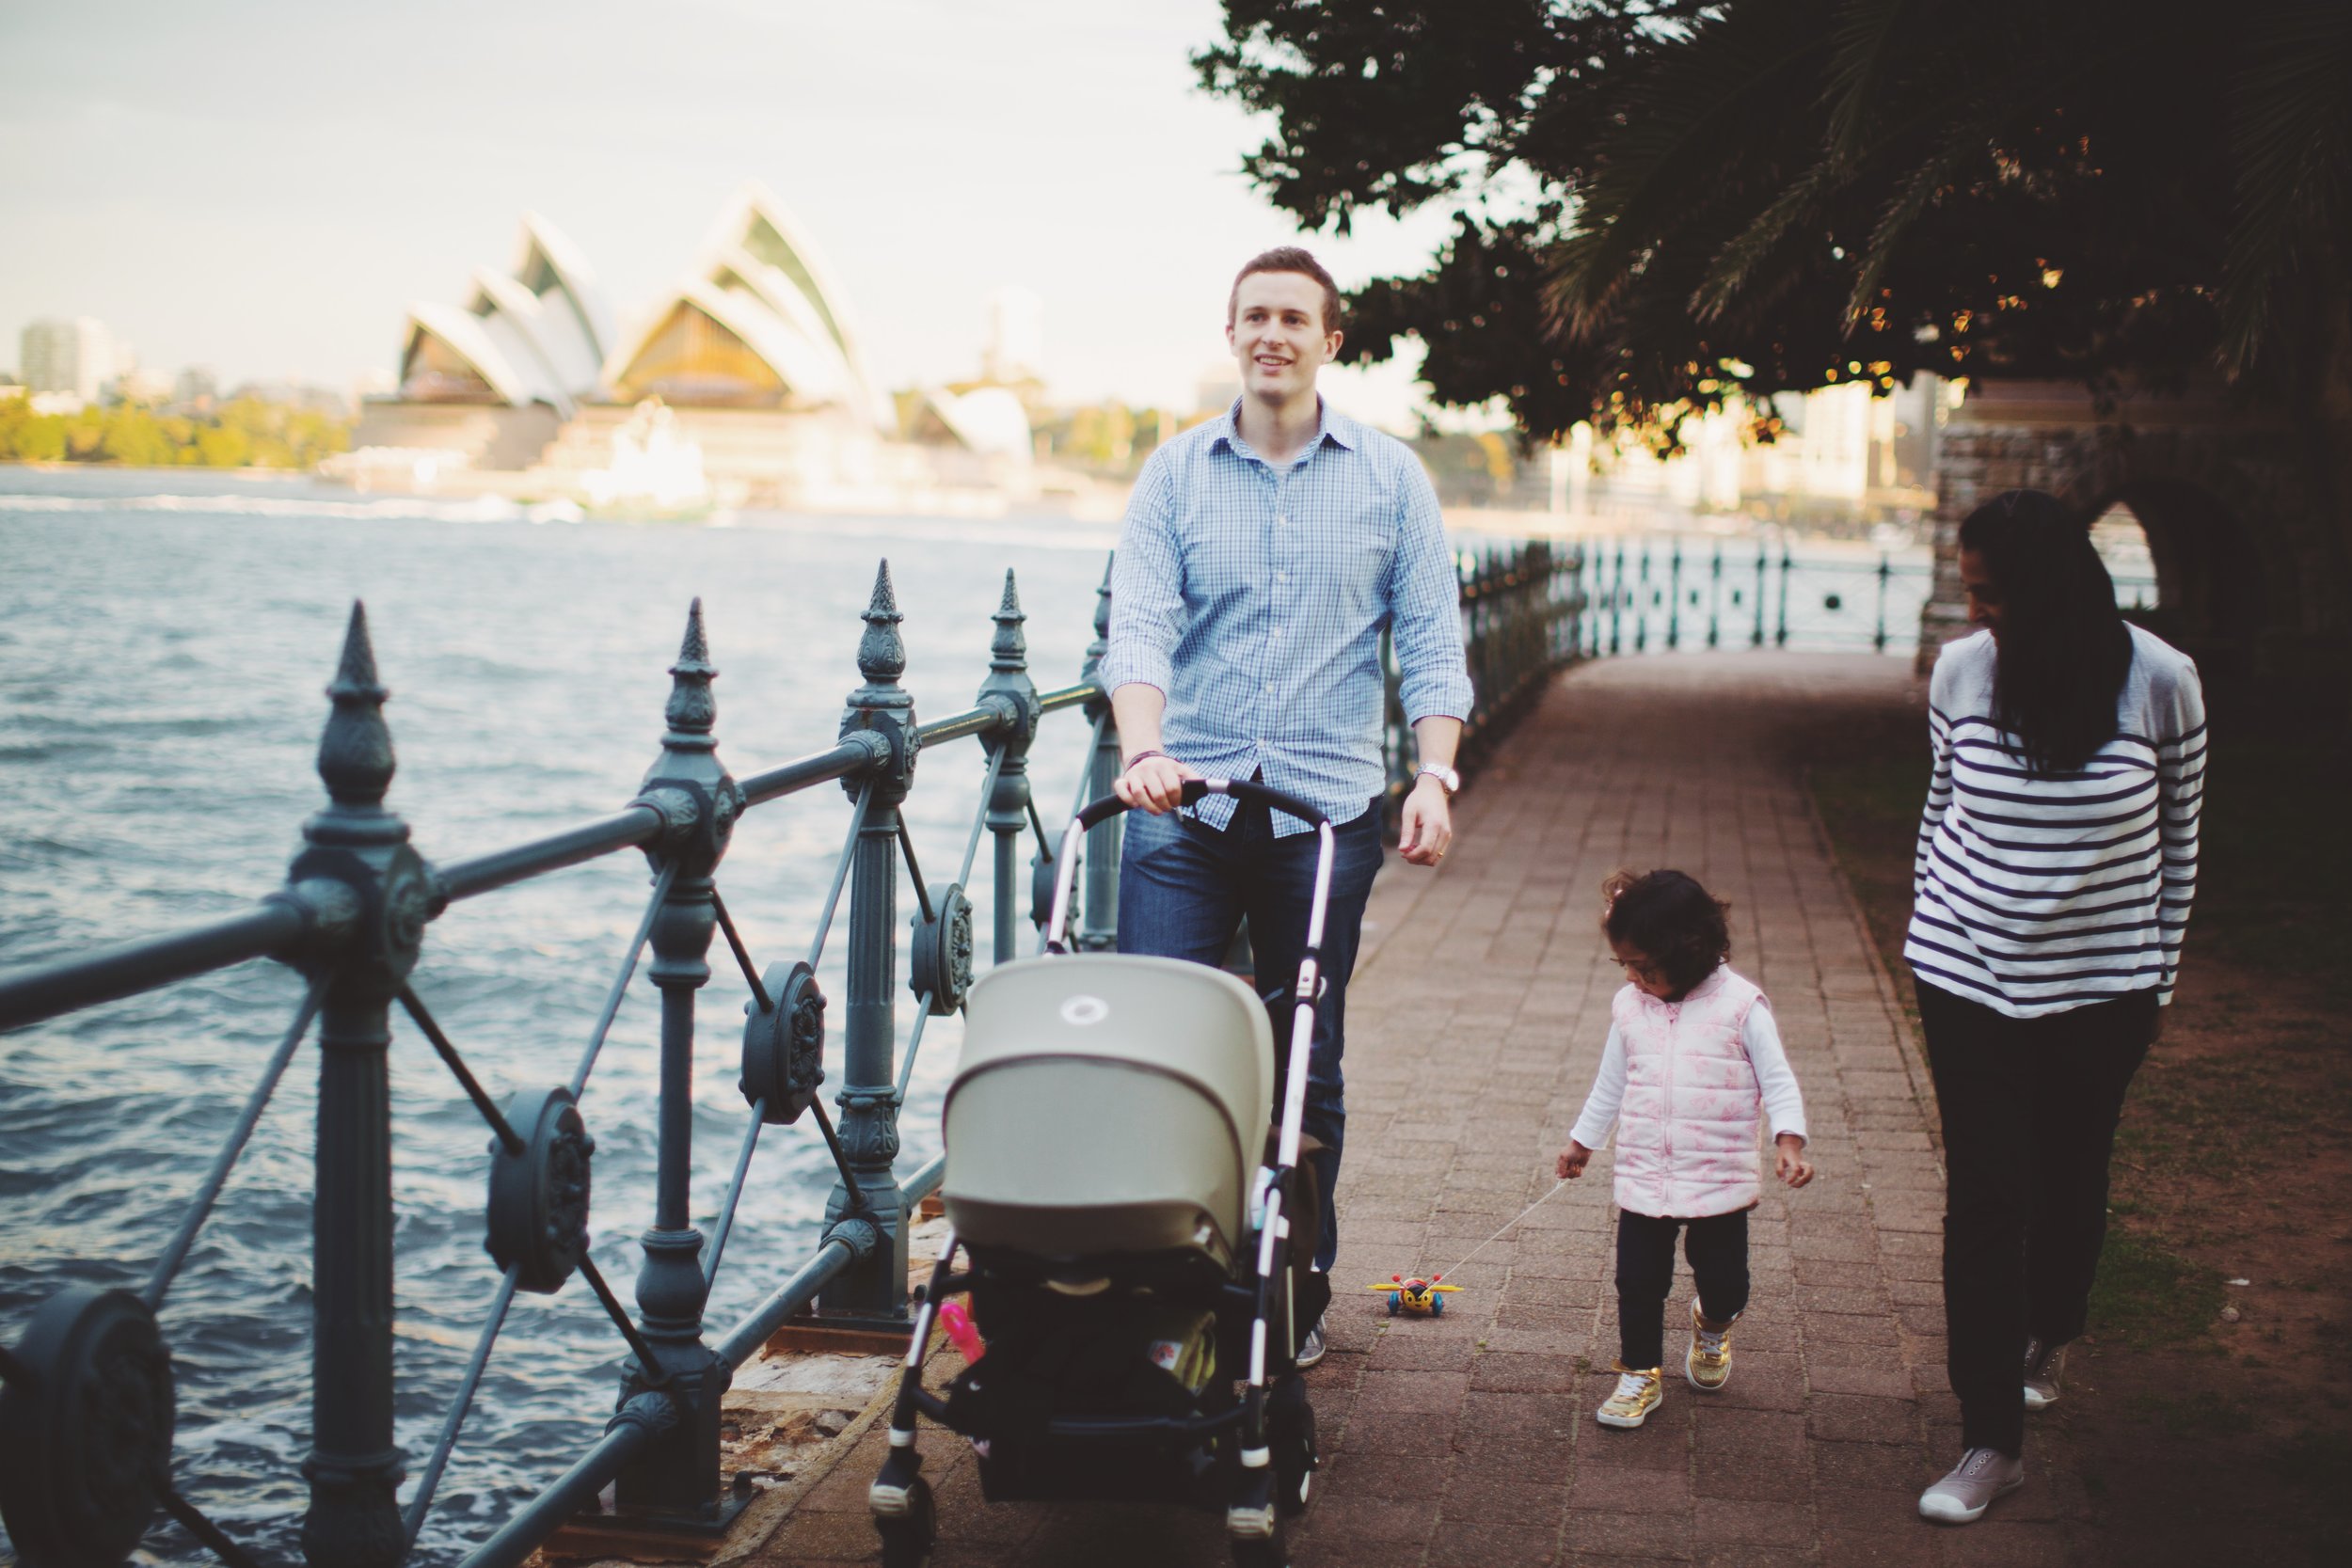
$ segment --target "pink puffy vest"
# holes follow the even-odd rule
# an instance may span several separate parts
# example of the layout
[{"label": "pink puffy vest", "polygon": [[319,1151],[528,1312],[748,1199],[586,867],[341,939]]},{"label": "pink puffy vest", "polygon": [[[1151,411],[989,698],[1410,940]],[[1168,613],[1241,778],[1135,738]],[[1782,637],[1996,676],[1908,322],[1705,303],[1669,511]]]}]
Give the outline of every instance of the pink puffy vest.
[{"label": "pink puffy vest", "polygon": [[1761,1102],[1758,1081],[1740,1040],[1744,1019],[1763,995],[1756,985],[1724,966],[1677,1003],[1666,1003],[1627,984],[1613,1001],[1613,1019],[1626,1052],[1628,1080],[1615,1134],[1614,1196],[1619,1208],[1643,1215],[1696,1219],[1755,1207],[1760,1195],[1757,1134]]}]

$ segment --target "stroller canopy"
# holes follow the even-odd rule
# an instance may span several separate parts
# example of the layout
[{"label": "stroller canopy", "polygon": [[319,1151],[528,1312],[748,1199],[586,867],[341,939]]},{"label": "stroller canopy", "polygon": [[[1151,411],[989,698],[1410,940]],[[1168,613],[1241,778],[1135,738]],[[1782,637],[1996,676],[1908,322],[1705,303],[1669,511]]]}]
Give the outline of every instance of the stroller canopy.
[{"label": "stroller canopy", "polygon": [[941,1194],[947,1216],[965,1241],[1056,1259],[1199,1247],[1224,1265],[1244,1234],[1244,1208],[1273,1111],[1274,1047],[1265,1007],[1245,984],[1221,971],[1173,959],[1122,955],[1086,955],[1019,961],[987,972],[968,994],[965,1047],[944,1110],[946,1167]]}]

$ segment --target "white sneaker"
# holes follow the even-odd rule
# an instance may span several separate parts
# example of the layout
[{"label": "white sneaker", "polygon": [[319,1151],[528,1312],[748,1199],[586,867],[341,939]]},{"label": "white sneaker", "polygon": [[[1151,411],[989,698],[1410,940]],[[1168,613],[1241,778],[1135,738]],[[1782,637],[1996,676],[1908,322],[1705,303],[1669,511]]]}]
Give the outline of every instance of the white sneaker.
[{"label": "white sneaker", "polygon": [[2030,1412],[2038,1412],[2058,1402],[2066,1346],[2049,1346],[2038,1338],[2028,1338],[2025,1355],[2023,1391],[2025,1407]]},{"label": "white sneaker", "polygon": [[1970,1448],[1954,1468],[1922,1494],[1918,1505],[1920,1514],[1930,1520],[1953,1524],[1970,1523],[1981,1516],[1993,1501],[2019,1488],[2025,1481],[2022,1459],[2007,1456],[1991,1448]]}]

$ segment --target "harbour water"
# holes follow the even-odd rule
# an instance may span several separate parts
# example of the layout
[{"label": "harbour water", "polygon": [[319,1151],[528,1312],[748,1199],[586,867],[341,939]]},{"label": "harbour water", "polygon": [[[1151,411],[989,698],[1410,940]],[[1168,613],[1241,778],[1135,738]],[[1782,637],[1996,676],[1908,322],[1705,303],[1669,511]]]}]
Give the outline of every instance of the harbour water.
[{"label": "harbour water", "polygon": [[[691,596],[703,597],[719,682],[721,753],[739,777],[831,744],[878,558],[891,561],[918,717],[967,707],[982,675],[1005,567],[1019,571],[1033,675],[1048,688],[1078,677],[1110,531],[1064,522],[737,516],[729,528],[549,521],[503,504],[359,498],[315,484],[170,474],[0,471],[0,964],[14,964],[231,913],[276,885],[321,794],[312,761],[349,602],[365,598],[401,766],[390,795],[427,859],[457,859],[615,810],[657,754],[671,662]],[[13,1341],[39,1300],[66,1283],[139,1284],[298,1000],[291,973],[259,962],[0,1038],[0,1340]],[[179,1375],[178,1483],[231,1533],[278,1560],[294,1561],[308,1439],[310,1195],[315,1067],[291,1071],[162,1312]],[[432,927],[413,983],[495,1097],[567,1076],[647,895],[646,863],[631,853],[458,905]],[[498,1279],[480,1241],[485,1136],[477,1115],[421,1038],[394,1031],[399,1442],[414,1463],[428,1451]],[[427,1528],[419,1561],[450,1562],[587,1445],[610,1411],[621,1345],[582,1285],[516,1305]],[[595,1257],[626,1297],[651,1208],[656,1006],[641,973],[582,1108],[596,1141]],[[719,874],[730,910],[760,963],[806,952],[850,811],[833,785],[751,813]],[[832,1168],[804,1125],[763,1139],[708,1315],[715,1330],[733,1323],[813,1246]],[[706,1229],[723,1195],[746,1112],[735,1084],[740,982],[717,944],[697,1066],[695,1204]],[[966,741],[927,752],[907,813],[928,876],[950,875],[976,808],[981,749]],[[936,1153],[938,1101],[960,1040],[953,1019],[930,1029],[902,1121],[907,1169]],[[1032,770],[1048,825],[1065,818],[1086,742],[1081,719],[1049,719]],[[1833,636],[1797,594],[1791,646]],[[158,1561],[203,1560],[175,1528],[152,1536]],[[984,933],[992,896],[984,851],[971,889]],[[1915,594],[1890,619],[1901,650],[1916,629]],[[819,969],[830,995],[842,994],[838,936]]]},{"label": "harbour water", "polygon": [[[322,792],[312,764],[349,601],[366,599],[400,766],[390,795],[427,859],[457,859],[616,810],[658,754],[668,676],[691,596],[702,595],[716,664],[721,753],[739,777],[833,743],[878,558],[891,559],[919,717],[968,707],[983,673],[1005,567],[1018,570],[1040,686],[1078,678],[1109,539],[1088,529],[995,524],[984,539],[947,524],[796,519],[726,529],[532,523],[508,510],[360,499],[310,485],[15,472],[0,476],[0,963],[21,962],[233,912],[276,885]],[[38,1301],[67,1282],[141,1283],[298,999],[292,973],[260,962],[0,1037],[0,1339],[13,1341]],[[179,1372],[179,1483],[214,1518],[275,1560],[294,1562],[308,1436],[310,1197],[315,1066],[297,1059],[161,1314]],[[494,1096],[567,1078],[647,895],[647,864],[631,852],[456,906],[431,927],[414,984]],[[414,1030],[394,1031],[399,1439],[414,1468],[430,1448],[499,1276],[481,1243],[486,1135],[476,1113]],[[518,1301],[440,1495],[421,1560],[446,1561],[578,1455],[610,1414],[621,1343],[578,1280],[555,1297]],[[651,1210],[657,998],[640,972],[582,1107],[597,1143],[594,1255],[626,1299]],[[720,872],[730,911],[761,964],[806,953],[850,803],[831,784],[751,813]],[[709,1312],[725,1328],[812,1250],[832,1167],[807,1122],[763,1138]],[[736,1087],[742,986],[720,943],[701,1015],[694,1199],[706,1230],[725,1190],[747,1110]],[[929,877],[951,876],[977,804],[982,752],[968,740],[927,752],[907,813]],[[938,1096],[960,1042],[952,1018],[930,1030],[903,1120],[908,1168],[937,1152]],[[1043,816],[1065,818],[1087,740],[1081,716],[1050,718],[1032,761]],[[166,1561],[204,1558],[176,1528],[154,1536]],[[830,995],[843,994],[839,930],[820,969]],[[984,933],[991,895],[984,848],[973,889]]]}]

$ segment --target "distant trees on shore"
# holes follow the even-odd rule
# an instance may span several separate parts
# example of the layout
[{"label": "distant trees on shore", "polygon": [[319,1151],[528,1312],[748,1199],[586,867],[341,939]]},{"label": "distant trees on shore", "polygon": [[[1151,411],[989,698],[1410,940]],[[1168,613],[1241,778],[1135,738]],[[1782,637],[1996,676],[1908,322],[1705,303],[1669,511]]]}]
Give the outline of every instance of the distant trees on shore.
[{"label": "distant trees on shore", "polygon": [[303,469],[350,447],[351,422],[321,410],[242,396],[204,412],[167,412],[135,403],[87,406],[73,414],[41,414],[22,397],[0,399],[0,462],[63,462],[141,467],[264,467]]}]

